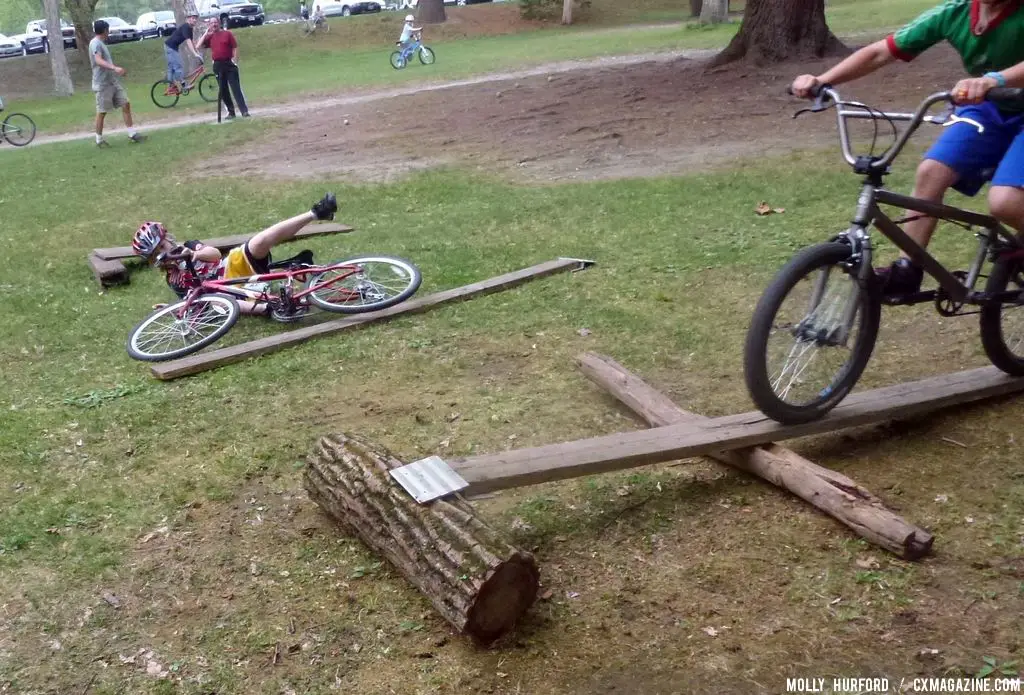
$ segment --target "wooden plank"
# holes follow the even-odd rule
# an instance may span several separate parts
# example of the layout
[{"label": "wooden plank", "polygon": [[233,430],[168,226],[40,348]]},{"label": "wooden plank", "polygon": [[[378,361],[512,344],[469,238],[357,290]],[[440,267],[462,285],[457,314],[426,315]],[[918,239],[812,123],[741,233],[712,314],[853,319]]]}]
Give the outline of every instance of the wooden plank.
[{"label": "wooden plank", "polygon": [[575,268],[586,267],[591,262],[574,259],[561,258],[461,287],[415,298],[380,311],[349,316],[232,346],[155,364],[151,368],[152,374],[162,380],[169,380],[205,371],[252,357],[267,354],[318,337],[403,315],[415,314],[437,306],[512,288],[529,281]]},{"label": "wooden plank", "polygon": [[87,260],[97,281],[102,288],[114,285],[129,283],[129,277],[127,267],[119,260],[109,260],[101,258],[94,253],[90,253]]},{"label": "wooden plank", "polygon": [[[335,223],[322,223],[320,224],[311,224],[299,231],[291,241],[330,234],[353,232],[354,228],[347,225]],[[216,247],[222,251],[226,251],[242,244],[254,236],[254,234],[241,234],[203,240],[204,244]],[[106,260],[128,259],[136,257],[131,246],[96,249],[92,252],[100,258]]]},{"label": "wooden plank", "polygon": [[[709,457],[754,475],[791,493],[839,521],[868,541],[907,560],[920,559],[931,551],[934,541],[932,534],[910,523],[885,506],[881,499],[847,476],[819,465],[780,445],[772,443],[767,445],[722,452],[712,452]],[[586,352],[575,360],[585,375],[643,418],[649,426],[658,427],[681,422],[701,422],[709,419],[682,409],[661,393],[609,357]]]},{"label": "wooden plank", "polygon": [[956,405],[1024,391],[1024,378],[1012,378],[992,366],[887,387],[852,395],[821,420],[799,425],[783,426],[757,411],[711,419],[697,423],[680,423],[643,431],[610,435],[563,443],[478,456],[450,461],[449,465],[471,485],[462,493],[467,496],[498,490],[620,470],[645,465],[731,450],[921,414]]}]

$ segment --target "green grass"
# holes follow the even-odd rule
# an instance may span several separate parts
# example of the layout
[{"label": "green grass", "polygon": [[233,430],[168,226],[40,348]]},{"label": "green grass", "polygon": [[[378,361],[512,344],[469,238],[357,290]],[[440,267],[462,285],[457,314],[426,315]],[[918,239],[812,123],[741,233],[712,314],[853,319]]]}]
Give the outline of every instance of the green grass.
[{"label": "green grass", "polygon": [[[388,56],[401,19],[392,13],[333,20],[330,34],[303,41],[296,25],[273,26],[239,32],[243,86],[255,110],[270,103],[364,88],[395,86],[462,78],[485,73],[533,66],[559,60],[687,49],[707,49],[725,45],[738,27],[738,22],[716,27],[674,24],[662,27],[633,27],[600,31],[585,22],[576,27],[538,29],[510,35],[473,37],[456,24],[428,28],[425,41],[436,50],[437,63],[424,67],[417,62],[399,72],[388,65]],[[183,98],[174,110],[159,109],[150,101],[150,86],[165,71],[162,46],[154,41],[112,46],[115,62],[127,68],[126,86],[140,122],[212,109],[195,94]],[[932,4],[931,0],[904,0],[898,3],[869,0],[829,4],[829,23],[834,31],[843,34],[896,26]],[[19,99],[9,107],[31,114],[43,134],[87,129],[94,102],[87,83],[80,83],[78,93],[70,99]],[[468,12],[496,12],[508,9],[497,6],[462,8]],[[34,57],[38,73],[46,57]],[[0,70],[15,68],[0,64]],[[116,124],[120,114],[111,114]]]}]

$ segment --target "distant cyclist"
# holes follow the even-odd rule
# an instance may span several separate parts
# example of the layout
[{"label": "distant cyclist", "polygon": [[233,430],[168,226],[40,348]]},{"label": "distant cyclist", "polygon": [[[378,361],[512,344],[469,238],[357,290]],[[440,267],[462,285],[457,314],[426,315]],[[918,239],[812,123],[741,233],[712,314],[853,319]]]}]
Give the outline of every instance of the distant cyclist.
[{"label": "distant cyclist", "polygon": [[196,59],[202,62],[203,60],[193,41],[194,33],[194,27],[198,21],[198,14],[190,14],[183,25],[177,27],[175,31],[165,40],[165,56],[167,64],[168,79],[171,83],[171,93],[180,92],[185,73],[179,52],[180,45],[184,42]]}]

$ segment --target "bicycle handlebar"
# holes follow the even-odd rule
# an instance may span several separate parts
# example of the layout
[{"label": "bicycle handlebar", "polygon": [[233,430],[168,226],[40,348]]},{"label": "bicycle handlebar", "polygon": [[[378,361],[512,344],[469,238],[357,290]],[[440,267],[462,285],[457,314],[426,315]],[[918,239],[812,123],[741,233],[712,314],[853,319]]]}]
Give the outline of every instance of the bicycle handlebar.
[{"label": "bicycle handlebar", "polygon": [[[984,127],[969,119],[960,118],[953,113],[955,102],[950,91],[933,93],[920,103],[916,111],[911,113],[880,112],[857,102],[843,102],[838,92],[829,84],[820,84],[810,91],[815,100],[813,108],[798,111],[794,118],[807,111],[823,111],[830,107],[828,99],[837,106],[837,119],[844,160],[853,167],[857,164],[857,158],[852,154],[846,124],[847,118],[898,121],[909,121],[910,125],[898,138],[893,148],[883,157],[872,162],[869,166],[874,170],[882,170],[889,166],[905,145],[909,138],[923,122],[927,122],[945,126],[957,122],[968,122],[982,131]],[[1018,109],[1024,109],[1024,89],[998,87],[987,91],[986,101]],[[941,117],[925,115],[934,104],[944,101],[949,103],[949,110]],[[862,111],[844,109],[844,105],[866,109]],[[793,94],[790,86],[786,92]]]}]

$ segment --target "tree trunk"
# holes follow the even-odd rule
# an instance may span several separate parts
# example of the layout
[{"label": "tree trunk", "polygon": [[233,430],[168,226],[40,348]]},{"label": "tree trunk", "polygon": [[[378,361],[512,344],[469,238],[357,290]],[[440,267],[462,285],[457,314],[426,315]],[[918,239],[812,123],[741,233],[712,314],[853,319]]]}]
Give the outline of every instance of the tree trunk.
[{"label": "tree trunk", "polygon": [[572,25],[573,0],[563,0],[563,7],[561,24],[565,25]]},{"label": "tree trunk", "polygon": [[[841,522],[865,539],[907,560],[915,560],[929,554],[935,537],[926,531],[911,524],[887,508],[881,500],[848,477],[818,465],[777,444],[718,453],[711,456],[716,460],[757,476],[792,493]],[[577,363],[588,378],[607,390],[653,427],[704,419],[700,416],[684,410],[610,358],[589,353],[577,357]]]},{"label": "tree trunk", "polygon": [[417,7],[417,15],[418,21],[422,24],[438,24],[446,21],[446,14],[443,0],[420,0]]},{"label": "tree trunk", "polygon": [[756,65],[761,65],[799,59],[813,59],[846,53],[848,49],[833,35],[826,24],[823,0],[748,0],[739,31],[726,48],[712,59],[709,68],[746,58]]},{"label": "tree trunk", "polygon": [[94,35],[93,25],[95,6],[99,0],[63,0],[75,30],[77,49],[84,55],[88,56],[88,45]]},{"label": "tree trunk", "polygon": [[323,436],[309,459],[303,482],[312,500],[350,532],[385,559],[428,598],[439,614],[458,630],[487,645],[508,632],[535,601],[539,584],[539,574],[533,555],[512,546],[476,516],[471,506],[456,495],[420,505],[387,472],[404,464],[385,449],[350,435]]},{"label": "tree trunk", "polygon": [[728,20],[728,0],[703,0],[700,16],[700,23],[705,24],[714,24],[723,23]]},{"label": "tree trunk", "polygon": [[66,54],[64,48],[64,41],[60,19],[59,0],[43,0],[47,26],[47,36],[50,47],[49,56],[51,68],[54,80],[54,93],[58,96],[73,96],[74,90]]},{"label": "tree trunk", "polygon": [[689,0],[689,4],[691,17],[699,17],[701,13],[703,4],[702,0]]}]

